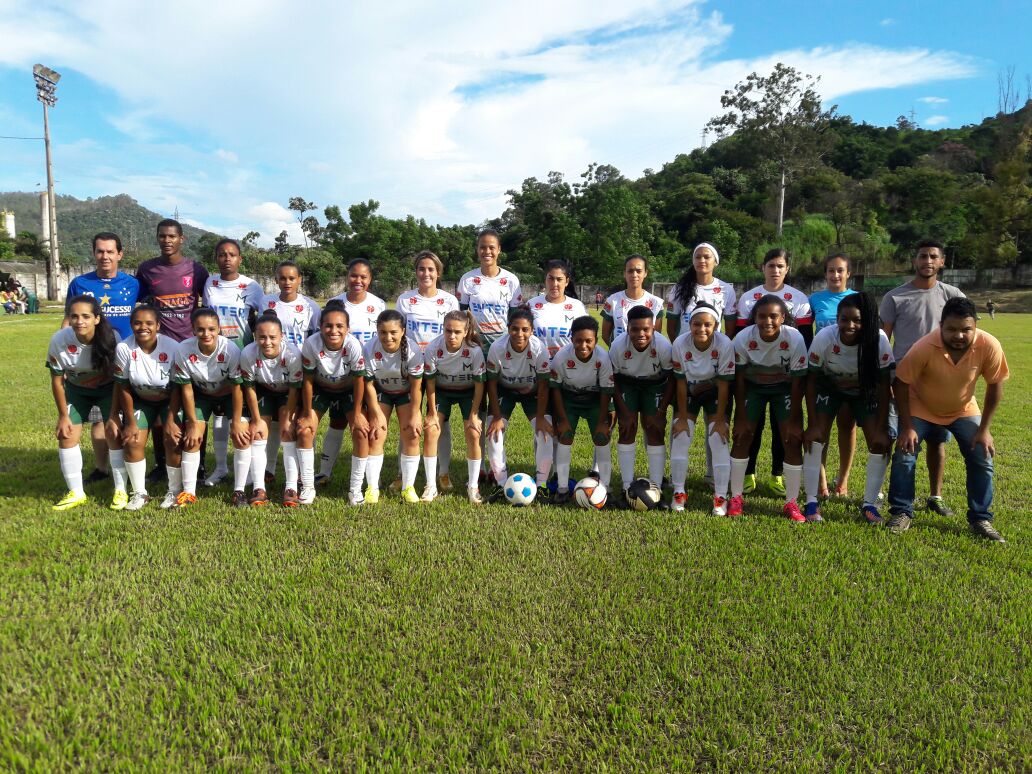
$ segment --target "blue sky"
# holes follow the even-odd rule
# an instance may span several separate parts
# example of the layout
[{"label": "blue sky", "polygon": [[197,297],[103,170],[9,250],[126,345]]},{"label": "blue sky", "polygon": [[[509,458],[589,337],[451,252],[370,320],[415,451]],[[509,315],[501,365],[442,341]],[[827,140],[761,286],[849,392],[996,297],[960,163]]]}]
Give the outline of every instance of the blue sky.
[{"label": "blue sky", "polygon": [[[1027,2],[910,3],[696,2],[677,0],[527,0],[517,5],[455,0],[432,4],[406,2],[289,4],[275,0],[217,4],[184,0],[172,15],[161,5],[112,0],[83,3],[0,0],[0,135],[39,136],[42,111],[35,98],[30,68],[37,60],[63,73],[52,115],[57,191],[81,197],[128,193],[153,210],[235,236],[257,229],[268,244],[283,227],[301,239],[284,206],[291,195],[302,195],[321,206],[377,199],[386,215],[412,214],[437,223],[476,223],[503,211],[506,190],[556,169],[575,179],[593,161],[613,164],[632,177],[698,145],[705,120],[720,112],[719,94],[752,71],[767,72],[780,60],[821,78],[820,92],[854,120],[886,125],[912,110],[921,126],[960,126],[996,112],[998,71],[1012,64],[1023,100],[1032,66]],[[36,190],[45,180],[41,142],[0,139],[0,190]]]}]

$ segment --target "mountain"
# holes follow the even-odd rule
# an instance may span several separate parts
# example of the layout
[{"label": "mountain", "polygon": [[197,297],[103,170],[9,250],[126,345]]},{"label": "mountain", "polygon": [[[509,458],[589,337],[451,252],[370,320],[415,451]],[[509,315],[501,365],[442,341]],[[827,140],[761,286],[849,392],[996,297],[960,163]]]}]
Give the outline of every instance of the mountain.
[{"label": "mountain", "polygon": [[[165,217],[145,208],[127,194],[82,200],[64,195],[57,196],[57,222],[62,264],[89,263],[91,256],[91,243],[93,235],[102,231],[113,231],[121,237],[127,257],[149,257],[157,254],[155,238],[157,224]],[[0,194],[0,210],[9,210],[15,214],[17,231],[29,231],[39,236],[41,229],[39,193],[11,192]],[[184,224],[184,233],[187,238],[183,253],[191,257],[198,257],[192,248],[198,244],[198,240],[210,232]]]}]

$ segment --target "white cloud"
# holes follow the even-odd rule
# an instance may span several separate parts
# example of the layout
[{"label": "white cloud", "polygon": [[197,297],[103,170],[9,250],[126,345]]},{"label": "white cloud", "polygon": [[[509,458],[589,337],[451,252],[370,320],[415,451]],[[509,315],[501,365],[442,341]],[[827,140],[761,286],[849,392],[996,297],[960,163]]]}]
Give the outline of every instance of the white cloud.
[{"label": "white cloud", "polygon": [[917,99],[917,101],[922,103],[929,104],[944,104],[950,101],[946,98],[939,97],[933,96],[926,96]]},{"label": "white cloud", "polygon": [[891,18],[884,18],[880,20],[879,25],[883,27],[887,27],[891,26],[895,24],[895,19]]},{"label": "white cloud", "polygon": [[948,123],[950,117],[943,115],[932,115],[922,120],[921,123],[926,126],[929,127],[939,126]]},{"label": "white cloud", "polygon": [[[256,0],[243,16],[234,5],[187,0],[178,10],[174,44],[158,45],[151,31],[168,28],[167,8],[121,0],[97,0],[89,5],[0,0],[0,28],[6,29],[0,64],[23,66],[36,60],[77,71],[118,94],[124,104],[111,123],[145,147],[138,151],[162,162],[161,171],[128,169],[132,156],[99,153],[78,165],[87,180],[100,184],[99,166],[109,166],[108,187],[116,182],[149,206],[178,206],[200,222],[252,225],[269,238],[284,228],[299,242],[300,230],[290,213],[274,203],[301,194],[323,206],[376,198],[387,215],[411,214],[442,222],[477,222],[502,212],[506,190],[555,169],[575,178],[593,161],[611,163],[632,177],[698,145],[704,122],[720,111],[720,93],[753,71],[769,71],[778,60],[822,77],[820,89],[827,100],[859,92],[970,76],[975,64],[950,52],[851,45],[777,51],[755,59],[719,59],[733,29],[698,0],[528,0],[519,6],[452,0],[448,4],[336,3],[325,0],[305,5],[306,24],[297,24],[297,6],[274,0]],[[153,149],[155,128],[172,124],[208,141],[207,149],[181,148],[160,156]],[[118,57],[98,57],[85,42],[97,36],[121,42]],[[276,40],[276,56],[253,41]],[[231,166],[211,166],[212,155]]]}]

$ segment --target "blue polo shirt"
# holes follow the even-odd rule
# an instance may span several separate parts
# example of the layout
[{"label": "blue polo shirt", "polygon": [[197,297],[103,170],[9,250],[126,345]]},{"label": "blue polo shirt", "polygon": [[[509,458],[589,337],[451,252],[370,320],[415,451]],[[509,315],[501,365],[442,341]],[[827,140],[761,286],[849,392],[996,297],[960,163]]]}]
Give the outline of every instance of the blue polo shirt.
[{"label": "blue polo shirt", "polygon": [[131,313],[138,300],[140,283],[132,276],[119,271],[114,278],[101,279],[95,271],[74,278],[69,285],[66,298],[66,313],[68,301],[79,295],[92,296],[99,301],[103,314],[122,339],[128,338],[132,333],[130,322]]}]

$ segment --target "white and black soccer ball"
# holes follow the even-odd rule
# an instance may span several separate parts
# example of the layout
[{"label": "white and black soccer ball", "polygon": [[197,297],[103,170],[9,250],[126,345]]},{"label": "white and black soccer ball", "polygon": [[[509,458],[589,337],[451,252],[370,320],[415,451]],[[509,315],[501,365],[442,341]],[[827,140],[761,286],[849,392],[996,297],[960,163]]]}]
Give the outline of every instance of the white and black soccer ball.
[{"label": "white and black soccer ball", "polygon": [[661,489],[646,478],[638,478],[633,481],[627,491],[627,500],[633,510],[642,511],[652,510],[660,507],[662,496]]},{"label": "white and black soccer ball", "polygon": [[503,488],[505,496],[510,503],[515,506],[527,506],[534,502],[537,491],[535,480],[527,474],[521,473],[515,473],[508,478],[505,483]]},{"label": "white and black soccer ball", "polygon": [[578,481],[574,490],[574,499],[577,504],[584,508],[599,510],[605,506],[608,495],[606,488],[601,482],[597,475],[592,474]]}]

